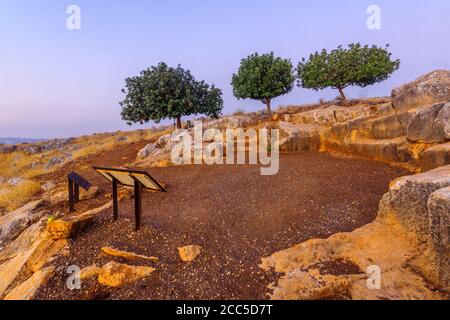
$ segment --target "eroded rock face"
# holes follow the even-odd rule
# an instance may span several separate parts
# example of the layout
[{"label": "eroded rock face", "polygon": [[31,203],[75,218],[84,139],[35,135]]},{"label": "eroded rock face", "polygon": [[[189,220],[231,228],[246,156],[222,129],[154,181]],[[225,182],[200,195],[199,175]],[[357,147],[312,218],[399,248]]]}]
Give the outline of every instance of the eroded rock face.
[{"label": "eroded rock face", "polygon": [[33,299],[36,293],[40,286],[44,284],[54,273],[55,269],[53,266],[51,266],[40,270],[36,272],[29,278],[11,291],[5,296],[4,300],[29,300]]},{"label": "eroded rock face", "polygon": [[430,245],[432,248],[432,259],[434,260],[436,281],[443,284],[446,290],[450,293],[450,250],[449,246],[450,242],[450,235],[448,231],[450,230],[450,187],[447,187],[434,192],[430,196],[427,204],[430,222]]},{"label": "eroded rock face", "polygon": [[450,101],[450,70],[437,70],[421,77],[408,84],[405,84],[392,90],[392,98],[394,107],[397,111],[415,108],[418,107],[439,102],[445,102]]},{"label": "eroded rock face", "polygon": [[98,279],[99,283],[111,287],[118,287],[134,282],[138,280],[149,276],[155,269],[151,267],[139,266],[133,266],[125,264],[118,263],[113,261],[104,265],[99,272]]},{"label": "eroded rock face", "polygon": [[440,103],[433,105],[420,108],[411,112],[411,118],[408,125],[407,134],[408,140],[413,142],[436,143],[440,143],[446,141],[446,132],[450,119],[450,103],[446,104]]},{"label": "eroded rock face", "polygon": [[[271,296],[275,299],[305,299],[338,298],[343,295],[355,299],[445,299],[446,296],[429,288],[434,287],[450,292],[449,283],[448,234],[450,210],[450,165],[417,175],[400,178],[392,183],[389,191],[381,200],[378,218],[373,222],[350,233],[338,233],[327,239],[313,239],[274,254],[262,260],[260,267],[265,270],[273,269],[277,272],[284,274],[276,285],[272,285],[273,292]],[[366,271],[373,267],[379,268],[381,272],[381,287],[372,289],[368,284],[370,274]],[[362,272],[345,273],[337,268],[332,272],[333,267],[322,268],[321,265],[335,266],[340,261],[344,261],[358,267]]]},{"label": "eroded rock face", "polygon": [[17,237],[21,232],[31,225],[39,220],[43,216],[46,214],[46,211],[40,209],[40,208],[44,201],[34,201],[10,213],[0,217],[0,248],[1,248]]},{"label": "eroded rock face", "polygon": [[150,156],[156,149],[156,145],[153,143],[149,143],[142,149],[138,152],[137,157],[139,159],[144,159]]}]

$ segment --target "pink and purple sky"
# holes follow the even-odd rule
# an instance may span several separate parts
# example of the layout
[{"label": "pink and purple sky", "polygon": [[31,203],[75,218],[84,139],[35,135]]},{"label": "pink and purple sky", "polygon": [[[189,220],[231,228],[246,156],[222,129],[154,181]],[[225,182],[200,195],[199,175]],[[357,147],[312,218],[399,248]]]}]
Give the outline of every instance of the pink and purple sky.
[{"label": "pink and purple sky", "polygon": [[[348,88],[349,97],[389,95],[392,87],[411,80],[420,75],[436,69],[450,69],[450,0],[421,0],[399,1],[377,0],[317,0],[313,1],[291,0],[160,0],[156,1],[94,0],[27,0],[0,0],[0,137],[54,138],[109,131],[148,128],[151,124],[129,127],[121,120],[119,102],[123,97],[121,91],[126,77],[136,75],[141,70],[162,61],[174,66],[178,64],[192,72],[197,78],[215,84],[223,90],[225,105],[224,113],[231,113],[240,108],[250,111],[264,109],[258,101],[234,99],[230,84],[232,73],[236,71],[242,58],[256,51],[262,53],[274,51],[276,55],[288,58],[296,65],[301,58],[323,48],[332,49],[339,45],[355,42],[380,45],[388,43],[395,58],[401,58],[401,68],[388,81],[366,88]],[[274,100],[274,106],[315,102],[320,98],[331,99],[338,94],[331,89],[317,92],[296,87],[292,93]],[[69,5],[78,5],[81,10],[81,30],[69,30],[66,26],[67,15],[66,10]],[[366,11],[371,4],[381,7],[381,30],[369,30],[365,24],[369,16]]]}]

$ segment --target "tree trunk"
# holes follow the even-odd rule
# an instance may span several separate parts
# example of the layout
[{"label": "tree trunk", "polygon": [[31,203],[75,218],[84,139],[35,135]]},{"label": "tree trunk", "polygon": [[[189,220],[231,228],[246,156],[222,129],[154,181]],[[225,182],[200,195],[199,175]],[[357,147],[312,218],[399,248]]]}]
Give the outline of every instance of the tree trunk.
[{"label": "tree trunk", "polygon": [[177,117],[176,120],[176,125],[177,129],[181,129],[182,128],[181,125],[181,117]]},{"label": "tree trunk", "polygon": [[271,101],[270,99],[266,99],[262,101],[266,104],[266,109],[267,107],[266,112],[269,116],[270,115],[272,114],[271,109]]},{"label": "tree trunk", "polygon": [[342,102],[342,103],[345,107],[347,104],[347,99],[344,92],[343,88],[338,88],[341,98]]}]

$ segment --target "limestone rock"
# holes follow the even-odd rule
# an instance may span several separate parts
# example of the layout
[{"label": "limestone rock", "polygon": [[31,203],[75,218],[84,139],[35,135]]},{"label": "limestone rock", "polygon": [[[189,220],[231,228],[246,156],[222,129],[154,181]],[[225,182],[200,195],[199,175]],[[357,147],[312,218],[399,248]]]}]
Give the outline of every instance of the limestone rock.
[{"label": "limestone rock", "polygon": [[17,238],[2,249],[0,249],[0,263],[10,259],[17,255],[18,253],[27,251],[36,243],[42,238],[42,233],[43,227],[41,221],[40,221],[25,229]]},{"label": "limestone rock", "polygon": [[403,110],[410,109],[440,102],[445,102],[450,101],[450,70],[437,70],[423,76],[407,84],[405,84],[392,90],[392,96],[394,108],[398,111]]},{"label": "limestone rock", "polygon": [[419,164],[423,171],[430,170],[442,166],[450,164],[450,142],[447,143],[439,144],[431,147],[426,150],[420,154]]},{"label": "limestone rock", "polygon": [[344,277],[340,277],[332,275],[323,275],[313,271],[307,272],[299,270],[293,270],[280,279],[277,287],[275,287],[270,299],[277,300],[312,300],[333,299],[347,295],[351,285],[351,281]]},{"label": "limestone rock", "polygon": [[392,182],[388,193],[384,195],[380,203],[380,208],[383,212],[394,213],[399,220],[406,229],[414,233],[422,240],[427,241],[429,233],[429,224],[430,224],[427,205],[428,199],[432,193],[440,189],[450,186],[450,166],[444,166],[430,171],[415,175],[407,176],[397,179]]},{"label": "limestone rock", "polygon": [[155,150],[156,149],[156,145],[153,143],[149,143],[142,149],[138,152],[137,157],[137,158],[141,160],[146,158],[150,156]]},{"label": "limestone rock", "polygon": [[64,159],[61,157],[54,157],[50,159],[45,166],[46,169],[50,169],[55,167],[57,165],[64,163]]},{"label": "limestone rock", "polygon": [[15,177],[7,180],[7,184],[10,186],[16,186],[20,184],[26,180],[20,177]]},{"label": "limestone rock", "polygon": [[135,253],[124,251],[119,250],[111,247],[104,247],[100,250],[104,253],[112,256],[119,257],[129,260],[137,260],[139,259],[151,261],[157,261],[158,259],[159,258],[140,255]]},{"label": "limestone rock", "polygon": [[159,148],[163,148],[169,143],[171,138],[171,134],[165,134],[167,135],[163,135],[157,140],[156,145]]},{"label": "limestone rock", "polygon": [[100,271],[98,276],[98,280],[100,284],[105,285],[111,287],[118,287],[134,282],[138,280],[149,276],[155,269],[151,267],[139,266],[133,266],[119,263],[112,261],[103,266]]},{"label": "limestone rock", "polygon": [[30,203],[12,212],[0,217],[0,247],[4,246],[12,240],[16,238],[20,233],[32,224],[36,222],[43,216],[47,213],[40,209],[44,201],[40,200],[38,201],[30,202]]},{"label": "limestone rock", "polygon": [[80,270],[80,279],[82,280],[91,278],[96,277],[98,277],[99,274],[101,269],[102,268],[95,264],[93,264],[93,265],[85,267],[84,268]]},{"label": "limestone rock", "polygon": [[87,200],[95,198],[100,194],[100,188],[96,186],[91,186],[87,191],[81,188],[80,189],[80,200]]},{"label": "limestone rock", "polygon": [[180,247],[178,248],[179,254],[181,259],[186,262],[190,262],[194,260],[201,252],[202,248],[201,246],[194,245],[190,245],[188,246]]},{"label": "limestone rock", "polygon": [[[55,240],[60,239],[67,239],[75,236],[79,234],[93,223],[95,216],[99,213],[111,207],[112,205],[112,200],[106,204],[98,208],[93,209],[78,215],[74,215],[55,220],[48,221],[46,229],[49,235],[49,237]],[[120,196],[118,200],[121,200]]]},{"label": "limestone rock", "polygon": [[40,270],[36,272],[28,279],[16,287],[12,290],[5,296],[4,300],[30,300],[34,298],[36,292],[42,285],[46,283],[49,278],[54,274],[55,268],[51,266]]},{"label": "limestone rock", "polygon": [[33,247],[26,251],[18,254],[13,258],[7,261],[0,265],[0,298],[17,277],[24,269],[26,263],[33,253],[36,248],[38,244],[33,246]]},{"label": "limestone rock", "polygon": [[446,104],[440,103],[431,106],[423,107],[413,111],[411,114],[411,119],[408,125],[407,132],[408,140],[415,142],[436,143],[440,143],[446,141],[446,135],[445,131],[450,119],[450,104]]},{"label": "limestone rock", "polygon": [[450,242],[450,235],[448,231],[450,228],[450,187],[447,187],[434,192],[430,196],[427,203],[430,222],[430,244],[432,248],[432,257],[434,261],[433,265],[437,267],[434,273],[435,277],[434,282],[441,284],[443,289],[450,293],[450,250],[449,246]]},{"label": "limestone rock", "polygon": [[49,182],[44,183],[41,187],[42,190],[47,192],[52,190],[56,188],[56,184],[52,181],[47,181]]}]

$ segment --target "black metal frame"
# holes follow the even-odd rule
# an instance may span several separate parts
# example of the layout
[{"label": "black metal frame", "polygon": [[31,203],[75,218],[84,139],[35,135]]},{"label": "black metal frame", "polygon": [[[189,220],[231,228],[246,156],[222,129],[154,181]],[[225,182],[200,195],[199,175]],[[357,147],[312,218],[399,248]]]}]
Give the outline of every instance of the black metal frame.
[{"label": "black metal frame", "polygon": [[[147,172],[143,170],[138,170],[118,168],[104,167],[93,167],[101,176],[105,178],[99,171],[113,171],[117,172],[126,173],[133,179],[134,183],[133,185],[123,184],[111,174],[108,172],[104,172],[111,178],[112,186],[113,214],[114,221],[118,220],[119,215],[118,206],[118,184],[119,184],[135,188],[134,189],[135,209],[135,228],[137,232],[140,229],[142,221],[142,189],[145,189],[162,192],[167,192],[167,190],[155,179]],[[132,174],[144,175],[158,187],[158,189],[152,188],[148,188]]]},{"label": "black metal frame", "polygon": [[67,177],[68,181],[69,207],[69,212],[71,212],[75,211],[75,204],[79,202],[80,200],[79,192],[80,184],[83,189],[88,190],[89,190],[91,184],[86,180],[74,172],[71,172]]}]

